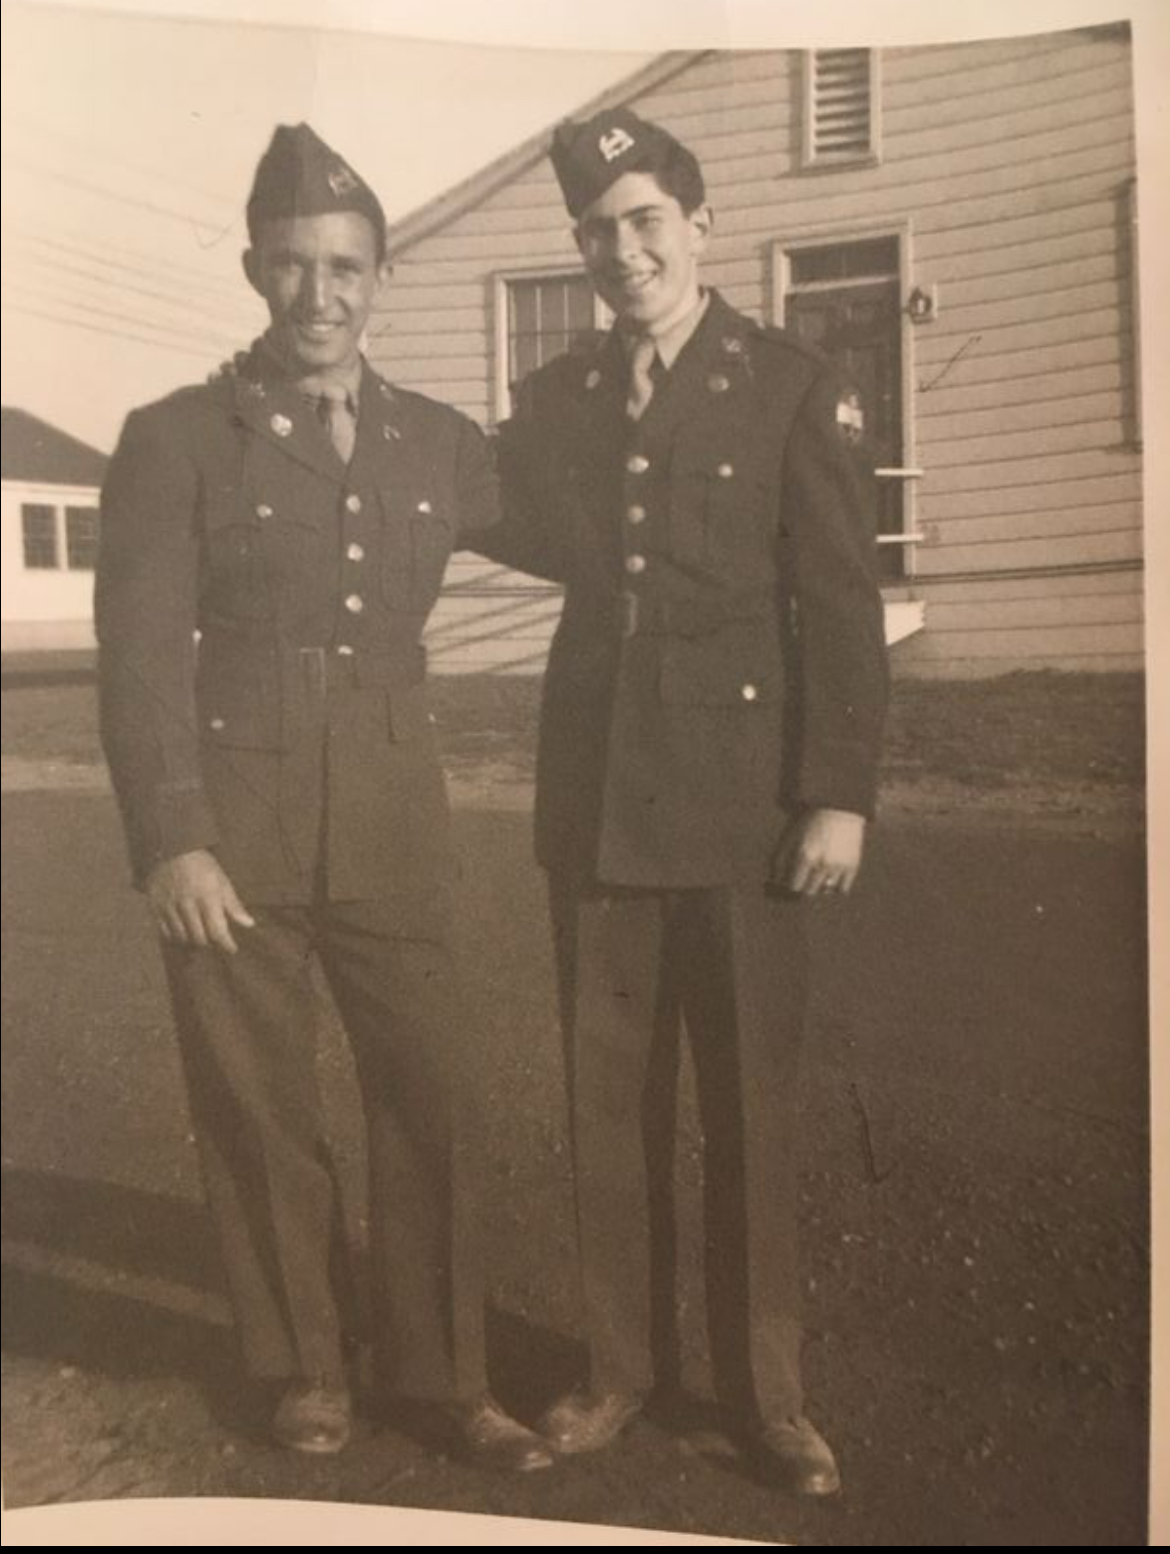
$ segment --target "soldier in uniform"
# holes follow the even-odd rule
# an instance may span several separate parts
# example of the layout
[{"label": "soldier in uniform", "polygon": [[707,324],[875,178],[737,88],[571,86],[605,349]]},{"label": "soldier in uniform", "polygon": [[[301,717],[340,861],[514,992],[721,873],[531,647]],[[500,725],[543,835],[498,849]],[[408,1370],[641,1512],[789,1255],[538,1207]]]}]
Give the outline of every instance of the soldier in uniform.
[{"label": "soldier in uniform", "polygon": [[182,390],[129,416],[105,483],[96,601],[103,739],[123,817],[136,881],[149,899],[161,938],[204,1173],[249,1374],[276,1384],[275,1436],[292,1449],[339,1451],[350,1433],[351,1403],[331,1248],[338,1233],[338,1205],[315,1085],[312,956],[321,964],[354,1050],[368,1128],[374,1343],[384,1390],[441,1407],[476,1460],[521,1471],[550,1464],[548,1447],[501,1411],[486,1391],[480,1246],[462,1180],[470,1112],[456,1086],[472,1023],[456,989],[450,953],[447,808],[424,684],[425,655],[419,640],[453,545],[497,518],[495,476],[478,428],[451,409],[385,383],[360,354],[364,326],[387,276],[384,212],[367,184],[307,126],[279,127],[259,165],[247,210],[246,277],[268,306],[270,329],[216,381]]},{"label": "soldier in uniform", "polygon": [[592,353],[562,356],[528,379],[500,446],[512,537],[495,554],[566,585],[565,602],[545,677],[537,780],[537,852],[550,880],[568,1055],[580,1249],[591,1370],[588,1384],[552,1406],[542,1426],[561,1453],[606,1446],[644,1405],[669,1328],[660,1278],[673,1235],[668,1195],[677,1031],[684,1020],[694,1055],[705,1144],[708,1306],[716,1386],[747,1460],[768,1480],[807,1494],[832,1494],[839,1477],[831,1450],[804,1414],[800,1373],[794,1155],[797,1065],[808,992],[805,935],[808,899],[851,889],[872,804],[886,687],[882,616],[864,502],[835,418],[839,390],[823,359],[780,330],[760,327],[700,284],[698,268],[712,223],[696,158],[664,130],[621,108],[557,128],[551,155],[589,277],[617,323]]}]

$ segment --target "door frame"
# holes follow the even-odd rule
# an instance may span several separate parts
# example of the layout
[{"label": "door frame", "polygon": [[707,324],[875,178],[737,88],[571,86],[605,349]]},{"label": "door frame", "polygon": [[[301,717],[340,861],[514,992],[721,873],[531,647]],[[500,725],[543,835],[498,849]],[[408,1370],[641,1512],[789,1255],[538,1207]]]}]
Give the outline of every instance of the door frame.
[{"label": "door frame", "polygon": [[[800,228],[798,232],[770,241],[767,251],[767,322],[784,327],[787,295],[793,290],[789,255],[798,251],[884,238],[897,241],[899,297],[907,297],[914,271],[912,222],[909,218],[843,221]],[[899,312],[901,395],[902,461],[897,473],[883,477],[903,481],[902,533],[903,578],[889,582],[892,588],[915,577],[916,546],[919,541],[917,487],[923,472],[918,464],[914,403],[914,331],[903,306]],[[864,284],[864,276],[856,278],[857,284]]]}]

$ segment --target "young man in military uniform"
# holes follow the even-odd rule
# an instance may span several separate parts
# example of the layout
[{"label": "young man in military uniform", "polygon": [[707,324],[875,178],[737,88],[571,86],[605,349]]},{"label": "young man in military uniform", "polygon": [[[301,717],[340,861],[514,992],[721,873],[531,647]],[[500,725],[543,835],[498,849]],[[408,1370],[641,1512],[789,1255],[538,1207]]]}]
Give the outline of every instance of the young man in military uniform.
[{"label": "young man in military uniform", "polygon": [[804,1415],[800,1375],[793,1143],[798,1055],[806,1004],[806,899],[851,889],[872,804],[886,685],[882,617],[863,502],[836,422],[837,388],[823,360],[781,331],[758,326],[698,281],[712,223],[696,158],[662,129],[621,108],[557,130],[551,154],[589,277],[617,323],[591,354],[563,356],[529,378],[500,448],[513,532],[508,558],[567,587],[545,681],[537,781],[537,850],[550,881],[569,1048],[570,1090],[590,1383],[551,1408],[544,1429],[562,1453],[604,1447],[638,1412],[655,1381],[653,1355],[672,1326],[661,1298],[661,1251],[672,1243],[669,1190],[676,1029],[684,1019],[694,1053],[706,1150],[708,1308],[717,1388],[748,1459],[767,1479],[806,1494],[832,1494],[839,1482],[832,1451]]},{"label": "young man in military uniform", "polygon": [[451,409],[386,384],[361,357],[362,332],[387,275],[384,212],[366,183],[305,125],[278,128],[258,168],[247,211],[246,275],[269,309],[270,329],[216,381],[182,390],[129,416],[106,481],[96,599],[103,735],[137,877],[160,930],[206,1183],[249,1373],[279,1384],[274,1433],[288,1447],[327,1454],[344,1446],[352,1419],[341,1320],[329,1271],[339,1212],[315,1087],[311,955],[320,960],[354,1049],[368,1126],[374,1342],[386,1391],[442,1406],[477,1461],[522,1471],[550,1464],[547,1446],[502,1413],[486,1391],[480,1251],[474,1214],[459,1183],[469,1110],[456,1088],[472,1024],[455,988],[449,944],[447,808],[423,683],[425,659],[419,640],[453,544],[496,520],[495,479],[479,429]]}]

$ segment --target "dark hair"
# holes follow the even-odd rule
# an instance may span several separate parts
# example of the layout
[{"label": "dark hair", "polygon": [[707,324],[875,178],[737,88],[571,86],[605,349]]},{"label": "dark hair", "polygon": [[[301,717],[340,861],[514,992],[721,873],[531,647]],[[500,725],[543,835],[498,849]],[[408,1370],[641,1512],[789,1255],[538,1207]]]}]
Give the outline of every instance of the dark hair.
[{"label": "dark hair", "polygon": [[652,144],[635,170],[653,175],[664,193],[676,199],[685,214],[689,215],[705,203],[706,195],[703,175],[697,159],[691,151],[677,141],[669,140]]}]

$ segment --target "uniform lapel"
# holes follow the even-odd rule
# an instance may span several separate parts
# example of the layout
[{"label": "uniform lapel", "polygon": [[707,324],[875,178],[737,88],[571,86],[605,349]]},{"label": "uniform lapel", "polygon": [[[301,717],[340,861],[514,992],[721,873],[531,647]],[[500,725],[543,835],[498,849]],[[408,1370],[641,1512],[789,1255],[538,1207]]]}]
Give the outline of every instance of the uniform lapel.
[{"label": "uniform lapel", "polygon": [[388,456],[392,458],[402,439],[398,404],[393,389],[363,358],[355,446],[347,473],[348,483],[356,488],[375,484],[378,470],[385,468]]},{"label": "uniform lapel", "polygon": [[290,383],[280,377],[274,366],[270,369],[264,352],[255,347],[241,364],[234,377],[235,416],[248,431],[283,457],[293,460],[338,485],[344,483],[346,470],[316,416],[309,400]]},{"label": "uniform lapel", "polygon": [[708,307],[694,334],[682,349],[673,366],[659,384],[639,424],[647,444],[670,444],[683,425],[717,435],[734,427],[744,410],[743,395],[749,386],[747,356],[744,340],[749,322],[729,307],[717,293],[712,292]]},{"label": "uniform lapel", "polygon": [[581,357],[577,390],[581,414],[582,442],[585,447],[594,449],[600,446],[612,447],[616,439],[620,444],[626,429],[625,407],[628,385],[628,365],[625,351],[616,330],[611,330],[595,347]]}]

